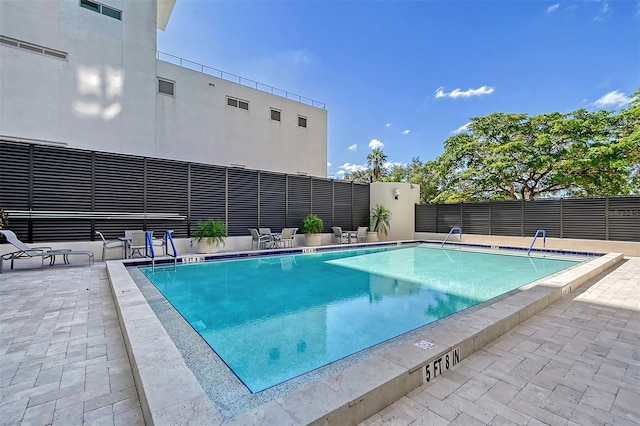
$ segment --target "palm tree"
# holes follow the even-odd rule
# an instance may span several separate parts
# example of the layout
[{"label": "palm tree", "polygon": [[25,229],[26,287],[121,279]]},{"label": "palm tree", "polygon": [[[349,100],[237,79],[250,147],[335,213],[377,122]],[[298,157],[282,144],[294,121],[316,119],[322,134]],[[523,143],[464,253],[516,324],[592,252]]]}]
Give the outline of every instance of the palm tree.
[{"label": "palm tree", "polygon": [[380,148],[375,148],[372,153],[367,156],[367,163],[369,167],[372,167],[373,172],[372,176],[374,182],[380,180],[380,174],[382,165],[387,161],[387,155],[382,152]]}]

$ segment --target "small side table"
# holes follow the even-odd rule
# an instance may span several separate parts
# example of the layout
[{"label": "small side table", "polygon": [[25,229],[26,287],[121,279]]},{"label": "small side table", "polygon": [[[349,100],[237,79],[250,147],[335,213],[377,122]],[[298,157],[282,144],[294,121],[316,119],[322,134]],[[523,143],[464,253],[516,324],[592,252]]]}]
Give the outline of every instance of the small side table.
[{"label": "small side table", "polygon": [[57,250],[51,250],[47,252],[50,258],[50,264],[51,266],[55,265],[56,259],[56,255],[61,255],[65,264],[69,264],[69,259],[68,257],[69,253],[73,250],[69,249],[59,249]]}]

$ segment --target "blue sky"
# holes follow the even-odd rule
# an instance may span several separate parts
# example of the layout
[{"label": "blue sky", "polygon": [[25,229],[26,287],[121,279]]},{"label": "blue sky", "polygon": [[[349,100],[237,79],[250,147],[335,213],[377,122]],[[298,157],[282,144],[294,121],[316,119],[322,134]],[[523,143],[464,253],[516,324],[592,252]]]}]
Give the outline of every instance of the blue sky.
[{"label": "blue sky", "polygon": [[178,0],[166,30],[157,32],[159,50],[325,103],[328,114],[328,176],[341,177],[343,173],[366,166],[366,157],[373,147],[381,147],[392,163],[409,163],[413,157],[431,161],[443,152],[443,142],[469,122],[469,117],[482,116],[495,112],[539,114],[549,112],[569,112],[582,107],[592,110],[624,108],[631,94],[640,86],[640,0],[537,1],[236,1]]}]

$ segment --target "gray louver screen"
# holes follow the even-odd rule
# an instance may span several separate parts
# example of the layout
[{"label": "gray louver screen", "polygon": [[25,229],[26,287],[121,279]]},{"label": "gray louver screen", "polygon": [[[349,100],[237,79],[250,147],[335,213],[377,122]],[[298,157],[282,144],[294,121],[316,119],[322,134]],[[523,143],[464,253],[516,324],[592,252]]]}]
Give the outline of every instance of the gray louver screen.
[{"label": "gray louver screen", "polygon": [[253,227],[266,227],[270,228],[275,232],[280,231],[286,224],[285,218],[286,208],[285,196],[286,188],[286,175],[262,172],[260,174],[260,221]]},{"label": "gray louver screen", "polygon": [[370,194],[369,185],[361,184],[352,184],[353,196],[353,205],[352,209],[353,221],[353,230],[356,230],[360,226],[369,226],[369,217],[370,211],[369,207],[370,199]]},{"label": "gray louver screen", "polygon": [[[146,212],[155,213],[171,212],[186,216],[188,201],[188,164],[183,162],[146,158]],[[151,220],[147,219],[145,228],[161,235],[166,229],[174,229],[173,237],[187,237],[187,221],[157,220]]]},{"label": "gray louver screen", "polygon": [[481,203],[462,203],[462,225],[463,233],[476,234],[490,234],[490,224],[489,217],[490,206],[489,202],[485,202]]},{"label": "gray louver screen", "polygon": [[609,240],[632,241],[640,241],[640,197],[613,197],[609,199],[609,204],[607,212],[609,227]]},{"label": "gray louver screen", "polygon": [[352,230],[352,210],[351,206],[352,198],[352,183],[334,181],[334,226],[338,226],[346,230]]},{"label": "gray louver screen", "polygon": [[190,211],[191,233],[195,230],[199,220],[213,219],[226,221],[226,168],[196,164],[192,164],[191,168],[190,181],[191,185],[190,192]]},{"label": "gray louver screen", "polygon": [[306,177],[294,176],[288,176],[288,205],[287,209],[288,213],[287,222],[288,227],[300,227],[304,218],[311,213],[310,179]]},{"label": "gray louver screen", "polygon": [[[0,142],[0,207],[7,210],[27,210],[30,208],[29,203],[29,190],[30,186],[29,175],[29,166],[30,150],[29,146]],[[12,219],[9,224],[9,228],[23,241],[30,241],[29,228],[29,220]]]},{"label": "gray louver screen", "polygon": [[258,219],[258,174],[256,171],[246,170],[228,169],[229,205],[228,232],[230,236],[249,235],[248,228],[253,228],[257,227]]},{"label": "gray louver screen", "polygon": [[[33,153],[34,166],[33,171],[33,210],[75,211],[92,211],[92,178],[91,174],[92,152],[49,147],[33,146]],[[74,241],[88,240],[92,238],[91,223],[84,220],[72,220],[42,219],[33,224],[33,232],[40,240],[51,241]],[[60,226],[63,221],[65,226]]]},{"label": "gray louver screen", "polygon": [[557,238],[561,237],[560,232],[561,215],[560,214],[560,200],[534,200],[524,202],[525,226],[524,236],[529,236],[533,237],[538,229],[545,229],[547,237],[552,237]]},{"label": "gray louver screen", "polygon": [[437,226],[438,232],[443,233],[448,233],[452,227],[457,227],[461,226],[460,208],[460,204],[442,204],[438,206],[437,215]]},{"label": "gray louver screen", "polygon": [[592,239],[605,239],[606,232],[605,223],[605,199],[565,199],[563,202],[563,238]]},{"label": "gray louver screen", "polygon": [[511,236],[522,236],[522,201],[501,201],[497,202],[492,202],[491,211],[491,221],[492,235]]},{"label": "gray louver screen", "polygon": [[312,207],[313,213],[320,217],[323,221],[324,225],[324,232],[330,232],[333,221],[333,202],[332,198],[333,188],[333,184],[331,181],[316,179],[312,179],[312,195],[313,193]]},{"label": "gray louver screen", "polygon": [[417,204],[415,207],[415,232],[426,232],[433,233],[437,232],[436,226],[437,218],[437,204]]}]

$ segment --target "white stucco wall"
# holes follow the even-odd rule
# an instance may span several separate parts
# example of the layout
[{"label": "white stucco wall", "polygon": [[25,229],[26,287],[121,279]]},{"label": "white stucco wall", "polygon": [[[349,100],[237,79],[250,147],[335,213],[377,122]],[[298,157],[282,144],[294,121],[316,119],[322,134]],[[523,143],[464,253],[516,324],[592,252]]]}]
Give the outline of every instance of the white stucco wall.
[{"label": "white stucco wall", "polygon": [[[395,183],[377,182],[370,185],[370,205],[372,209],[377,205],[383,205],[387,207],[391,210],[391,217],[389,233],[387,236],[379,235],[381,241],[388,241],[413,239],[415,230],[415,204],[419,203],[420,197],[420,189],[419,185],[406,183]],[[394,190],[399,190],[398,199],[395,199]]]},{"label": "white stucco wall", "polygon": [[[326,177],[327,147],[327,111],[216,77],[187,69],[162,61],[157,61],[158,76],[175,82],[175,97],[157,93],[157,155],[169,158],[225,165],[239,164],[252,169],[268,170],[295,174],[299,172],[314,176]],[[245,110],[227,105],[227,96],[249,102],[249,109]],[[271,120],[271,108],[281,110],[281,121]],[[298,115],[307,118],[307,128],[298,127]]]},{"label": "white stucco wall", "polygon": [[[156,60],[156,1],[106,0],[100,2],[122,11],[122,21],[80,7],[80,0],[0,0],[0,35],[68,53],[68,60],[63,60],[0,43],[0,137],[61,143],[70,147],[224,165],[241,164],[249,168],[326,177],[327,149],[327,111],[161,61]],[[157,93],[157,75],[176,82],[174,97]],[[226,106],[227,95],[250,102],[249,111]],[[270,120],[270,107],[282,110],[282,122]],[[298,127],[297,115],[307,117],[307,128]]]}]

